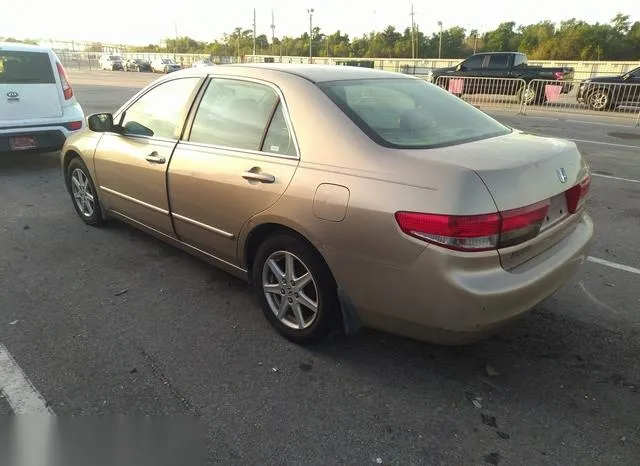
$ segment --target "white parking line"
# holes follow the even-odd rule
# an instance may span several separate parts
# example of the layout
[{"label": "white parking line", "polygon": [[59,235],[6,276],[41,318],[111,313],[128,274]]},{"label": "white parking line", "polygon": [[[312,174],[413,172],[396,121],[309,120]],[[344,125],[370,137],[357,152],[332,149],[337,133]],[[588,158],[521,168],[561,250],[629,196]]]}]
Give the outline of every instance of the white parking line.
[{"label": "white parking line", "polygon": [[15,414],[53,414],[42,396],[36,389],[18,365],[5,346],[0,342],[0,389]]},{"label": "white parking line", "polygon": [[569,119],[558,117],[551,117],[541,116],[527,115],[527,118],[531,118],[557,121],[564,122],[595,125],[602,126],[629,128],[632,127],[628,124],[618,124],[606,122],[598,121],[592,121],[573,119]]},{"label": "white parking line", "polygon": [[587,140],[575,139],[568,139],[575,142],[578,142],[590,144],[603,145],[617,147],[635,149],[640,150],[640,145],[633,145],[623,144],[613,143],[598,141]]},{"label": "white parking line", "polygon": [[592,173],[592,176],[598,177],[615,180],[628,182],[640,184],[640,180],[630,179],[628,178],[618,177],[610,175],[606,175],[602,174]]},{"label": "white parking line", "polygon": [[640,275],[640,269],[609,261],[595,257],[589,256],[587,259],[587,261],[595,263],[616,269],[628,272],[635,274]]}]

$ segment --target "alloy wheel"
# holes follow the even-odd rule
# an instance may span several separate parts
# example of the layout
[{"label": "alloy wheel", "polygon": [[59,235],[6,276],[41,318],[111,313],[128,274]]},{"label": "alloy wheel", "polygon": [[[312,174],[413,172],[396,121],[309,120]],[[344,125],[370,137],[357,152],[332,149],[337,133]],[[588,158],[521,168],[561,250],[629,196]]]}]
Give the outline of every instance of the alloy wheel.
[{"label": "alloy wheel", "polygon": [[76,168],[72,171],[71,178],[71,187],[74,200],[79,211],[83,216],[88,218],[94,215],[95,207],[95,197],[90,185],[88,176],[80,168]]},{"label": "alloy wheel", "polygon": [[287,251],[276,251],[269,256],[264,264],[262,272],[262,289],[270,309],[280,322],[290,328],[298,330],[306,329],[314,323],[318,314],[318,289],[315,281],[309,269],[299,257]]}]

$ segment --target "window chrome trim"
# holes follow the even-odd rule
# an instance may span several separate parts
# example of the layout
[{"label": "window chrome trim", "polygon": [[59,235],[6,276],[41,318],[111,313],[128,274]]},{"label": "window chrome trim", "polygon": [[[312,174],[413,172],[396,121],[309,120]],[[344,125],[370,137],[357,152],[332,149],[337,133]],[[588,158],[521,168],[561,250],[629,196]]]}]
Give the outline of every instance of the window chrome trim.
[{"label": "window chrome trim", "polygon": [[296,155],[286,155],[265,151],[254,150],[229,147],[197,142],[186,139],[187,133],[190,139],[193,124],[203,98],[206,93],[206,89],[202,97],[198,103],[194,116],[189,125],[188,131],[186,131],[179,143],[188,143],[202,147],[206,147],[244,152],[248,152],[264,156],[277,157],[300,160],[300,150],[298,140],[289,111],[287,103],[283,93],[279,87],[273,83],[259,79],[241,76],[218,74],[208,74],[209,80],[207,87],[215,80],[239,81],[243,81],[266,86],[272,89],[277,95],[282,106],[285,122],[294,144],[295,151]]},{"label": "window chrome trim", "polygon": [[209,231],[224,237],[228,239],[234,239],[235,235],[231,233],[225,231],[214,227],[204,223],[202,223],[191,218],[172,212],[171,215],[177,219]]},{"label": "window chrome trim", "polygon": [[215,145],[203,143],[193,142],[183,140],[179,142],[179,147],[188,148],[192,147],[206,149],[228,151],[257,156],[283,159],[285,160],[298,161],[299,157],[292,155],[288,155],[262,151],[258,151],[250,149],[245,149],[233,147]]},{"label": "window chrome trim", "polygon": [[101,190],[113,195],[129,201],[157,212],[169,216],[169,211],[158,207],[135,198],[124,194],[112,189],[100,185],[100,190]]}]

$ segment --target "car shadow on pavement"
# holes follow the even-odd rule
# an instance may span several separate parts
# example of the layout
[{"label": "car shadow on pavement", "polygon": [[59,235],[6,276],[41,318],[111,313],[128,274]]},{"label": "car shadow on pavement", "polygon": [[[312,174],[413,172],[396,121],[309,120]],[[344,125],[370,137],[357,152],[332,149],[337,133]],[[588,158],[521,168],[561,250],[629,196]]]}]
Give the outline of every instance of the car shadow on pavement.
[{"label": "car shadow on pavement", "polygon": [[4,153],[0,152],[0,174],[16,172],[23,172],[26,170],[43,170],[60,167],[60,152],[42,152],[26,151],[24,152],[16,152]]}]

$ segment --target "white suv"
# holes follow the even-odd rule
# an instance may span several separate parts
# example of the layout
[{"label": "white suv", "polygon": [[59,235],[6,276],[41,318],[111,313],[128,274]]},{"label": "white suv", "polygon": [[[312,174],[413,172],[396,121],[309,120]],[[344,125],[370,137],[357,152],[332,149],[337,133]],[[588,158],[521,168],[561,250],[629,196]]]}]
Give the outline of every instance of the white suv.
[{"label": "white suv", "polygon": [[0,152],[27,150],[57,150],[61,148],[69,135],[85,127],[85,115],[75,96],[62,65],[57,56],[51,49],[32,45],[0,42]]},{"label": "white suv", "polygon": [[124,60],[120,55],[116,54],[111,54],[109,55],[103,55],[100,60],[100,66],[102,70],[107,70],[114,71],[118,70],[120,71],[124,71]]}]

